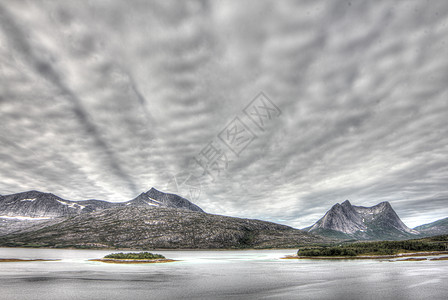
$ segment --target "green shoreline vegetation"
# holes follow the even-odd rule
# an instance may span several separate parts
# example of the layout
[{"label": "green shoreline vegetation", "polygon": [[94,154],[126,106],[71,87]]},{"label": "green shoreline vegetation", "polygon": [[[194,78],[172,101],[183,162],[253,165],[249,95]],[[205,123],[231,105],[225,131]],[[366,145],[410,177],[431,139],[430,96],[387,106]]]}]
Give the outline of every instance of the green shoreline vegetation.
[{"label": "green shoreline vegetation", "polygon": [[358,242],[336,245],[325,245],[321,246],[300,248],[296,254],[300,257],[340,257],[373,256],[396,255],[402,253],[408,253],[433,251],[446,251],[447,249],[448,236],[439,236],[438,240],[424,239],[415,240],[395,241]]},{"label": "green shoreline vegetation", "polygon": [[104,259],[121,259],[142,260],[149,260],[162,259],[166,259],[165,256],[159,254],[155,254],[148,252],[140,252],[138,253],[113,253],[105,256]]}]

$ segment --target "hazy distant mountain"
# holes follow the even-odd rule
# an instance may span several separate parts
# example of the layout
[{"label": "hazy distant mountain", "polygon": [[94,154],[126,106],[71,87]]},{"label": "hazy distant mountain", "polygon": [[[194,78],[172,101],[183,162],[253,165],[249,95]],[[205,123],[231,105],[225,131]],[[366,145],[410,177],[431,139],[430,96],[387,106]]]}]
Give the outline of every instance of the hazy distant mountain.
[{"label": "hazy distant mountain", "polygon": [[380,240],[385,239],[392,240],[412,238],[417,236],[418,232],[407,227],[400,219],[391,206],[389,202],[383,202],[371,207],[354,206],[347,200],[341,204],[337,203],[319,220],[313,226],[306,228],[307,231],[318,234],[338,238],[350,238],[366,240]]},{"label": "hazy distant mountain", "polygon": [[37,191],[32,191],[8,195],[0,196],[0,217],[12,217],[25,219],[28,218],[51,218],[68,216],[82,213],[86,213],[102,209],[125,206],[145,206],[168,207],[185,209],[195,211],[201,211],[203,210],[186,199],[177,195],[164,193],[153,188],[147,192],[141,194],[131,201],[116,203],[99,200],[92,200],[72,201],[63,199],[51,193],[44,193]]},{"label": "hazy distant mountain", "polygon": [[428,236],[433,236],[437,235],[448,234],[448,217],[434,222],[422,225],[415,227],[414,230],[417,230],[421,235]]},{"label": "hazy distant mountain", "polygon": [[123,206],[77,215],[71,218],[66,218],[55,224],[56,219],[50,220],[48,224],[40,224],[17,234],[12,234],[0,237],[0,246],[22,246],[71,247],[109,247],[147,249],[158,248],[197,248],[201,249],[222,248],[251,248],[296,247],[303,244],[329,242],[328,240],[288,226],[257,220],[235,218],[182,209],[159,207],[143,207]]}]

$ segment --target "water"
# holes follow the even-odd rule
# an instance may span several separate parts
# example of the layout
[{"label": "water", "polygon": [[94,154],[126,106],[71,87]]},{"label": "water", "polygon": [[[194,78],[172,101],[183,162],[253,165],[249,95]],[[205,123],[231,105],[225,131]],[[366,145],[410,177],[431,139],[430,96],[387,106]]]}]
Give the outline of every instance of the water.
[{"label": "water", "polygon": [[293,254],[294,250],[206,251],[156,251],[169,258],[182,260],[174,263],[125,265],[91,262],[87,259],[98,258],[115,251],[85,250],[31,249],[0,248],[0,258],[35,258],[62,259],[54,262],[32,262],[0,263],[0,299],[181,299],[375,299],[447,299],[448,291],[448,261],[395,262],[370,260],[350,261],[281,260],[284,255]]}]

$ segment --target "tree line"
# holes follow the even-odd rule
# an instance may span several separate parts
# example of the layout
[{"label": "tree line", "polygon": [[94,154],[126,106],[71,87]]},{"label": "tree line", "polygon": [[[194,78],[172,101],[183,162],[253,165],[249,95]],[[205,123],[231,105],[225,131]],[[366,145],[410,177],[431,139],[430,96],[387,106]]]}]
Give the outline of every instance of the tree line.
[{"label": "tree line", "polygon": [[408,240],[404,241],[387,241],[365,242],[358,242],[350,244],[344,244],[336,246],[325,246],[310,248],[300,248],[297,253],[300,256],[346,256],[369,255],[392,255],[405,252],[434,251],[444,251],[446,247],[445,243],[431,242],[427,242],[419,240]]},{"label": "tree line", "polygon": [[165,259],[164,255],[149,253],[151,252],[141,252],[139,253],[113,253],[105,256],[104,258],[115,259]]}]

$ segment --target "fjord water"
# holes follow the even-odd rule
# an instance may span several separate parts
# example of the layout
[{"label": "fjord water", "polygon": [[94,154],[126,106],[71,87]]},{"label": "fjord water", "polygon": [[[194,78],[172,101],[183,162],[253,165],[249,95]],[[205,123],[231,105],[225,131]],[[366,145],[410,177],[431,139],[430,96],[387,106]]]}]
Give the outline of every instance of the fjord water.
[{"label": "fjord water", "polygon": [[369,260],[347,261],[293,260],[280,260],[284,255],[293,254],[295,250],[202,251],[156,251],[169,258],[181,260],[175,263],[122,265],[88,261],[88,259],[99,258],[114,251],[0,248],[0,258],[45,259],[60,259],[60,261],[34,262],[16,262],[0,263],[0,299],[177,299],[424,299],[446,299],[448,292],[448,261],[418,261],[396,262]]}]

